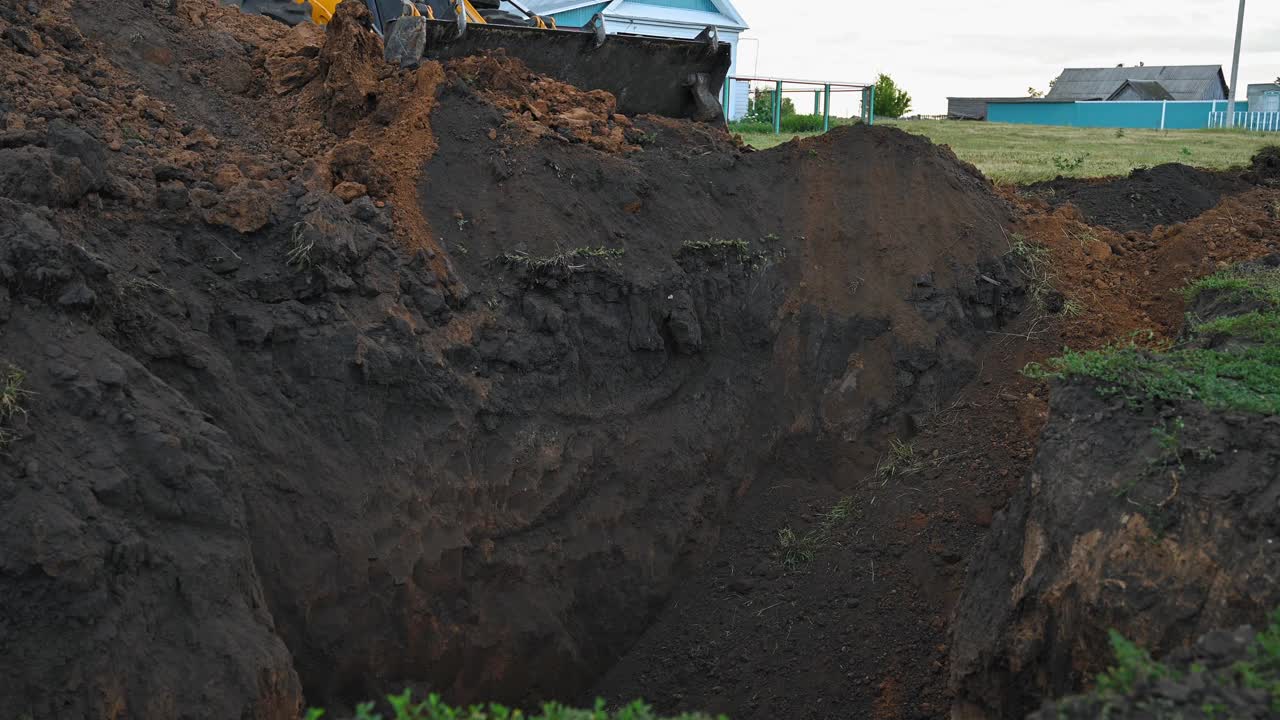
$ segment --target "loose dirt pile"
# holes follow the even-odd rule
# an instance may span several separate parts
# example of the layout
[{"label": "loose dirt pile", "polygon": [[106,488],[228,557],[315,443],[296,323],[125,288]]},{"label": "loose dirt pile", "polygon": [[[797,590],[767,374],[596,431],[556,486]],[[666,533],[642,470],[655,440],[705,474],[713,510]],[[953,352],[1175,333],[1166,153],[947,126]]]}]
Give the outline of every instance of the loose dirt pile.
[{"label": "loose dirt pile", "polygon": [[535,76],[501,55],[401,71],[386,65],[359,3],[347,2],[326,32],[243,15],[212,0],[0,2],[0,391],[0,674],[0,706],[33,717],[295,718],[304,701],[340,711],[392,689],[439,690],[452,701],[646,697],[663,709],[723,710],[735,717],[937,717],[948,709],[949,626],[971,555],[1022,478],[1047,415],[1047,389],[1016,371],[1067,343],[1088,347],[1145,325],[1173,338],[1181,312],[1167,304],[1184,280],[1276,247],[1275,190],[1256,188],[1181,226],[1123,236],[1087,225],[1073,209],[1020,208],[948,151],[892,129],[854,127],[756,154],[709,126],[617,114],[612,99]]},{"label": "loose dirt pile", "polygon": [[1069,203],[1075,206],[1090,224],[1107,227],[1120,232],[1141,230],[1149,232],[1158,226],[1184,222],[1198,216],[1216,205],[1224,196],[1247,190],[1251,184],[1237,175],[1202,170],[1179,164],[1166,164],[1147,169],[1134,170],[1127,178],[1096,180],[1059,179],[1031,185],[1024,190],[1026,195],[1044,200],[1055,208]]},{"label": "loose dirt pile", "polygon": [[613,95],[603,90],[583,91],[573,86],[532,72],[517,60],[498,54],[460,58],[447,64],[451,79],[473,86],[488,101],[506,113],[509,124],[516,126],[530,143],[545,137],[583,143],[607,152],[626,153],[638,151],[646,136],[625,116],[617,113],[617,101]]}]

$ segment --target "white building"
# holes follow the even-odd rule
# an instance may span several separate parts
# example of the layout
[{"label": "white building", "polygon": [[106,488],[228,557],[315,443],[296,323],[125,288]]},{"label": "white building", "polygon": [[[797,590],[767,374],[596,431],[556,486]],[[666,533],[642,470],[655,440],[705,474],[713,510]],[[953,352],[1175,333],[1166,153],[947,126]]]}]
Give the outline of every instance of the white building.
[{"label": "white building", "polygon": [[[596,13],[603,14],[607,32],[662,37],[693,39],[708,26],[716,26],[721,41],[730,44],[733,62],[728,75],[738,74],[738,49],[740,34],[749,28],[730,0],[524,0],[523,5],[539,15],[554,17],[558,26],[568,28],[585,26]],[[749,96],[748,83],[731,83],[728,116],[733,121],[746,115]]]}]

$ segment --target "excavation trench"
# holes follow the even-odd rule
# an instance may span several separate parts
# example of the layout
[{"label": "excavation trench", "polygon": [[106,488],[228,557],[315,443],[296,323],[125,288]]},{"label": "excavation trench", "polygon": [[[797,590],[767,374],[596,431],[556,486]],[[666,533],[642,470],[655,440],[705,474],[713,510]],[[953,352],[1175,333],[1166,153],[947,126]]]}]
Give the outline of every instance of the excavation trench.
[{"label": "excavation trench", "polygon": [[[710,710],[748,717],[937,716],[947,705],[948,626],[972,551],[1023,476],[1045,416],[1045,389],[1015,372],[1055,339],[1035,334],[1026,270],[1010,252],[1016,232],[1035,232],[1012,200],[946,149],[890,128],[851,127],[755,153],[708,126],[616,114],[612,98],[533,76],[502,55],[400,71],[384,65],[352,2],[325,33],[247,16],[207,0],[164,3],[87,1],[0,5],[5,97],[0,103],[0,361],[25,371],[24,413],[5,428],[0,523],[1,706],[43,717],[295,718],[304,703],[342,709],[392,690],[440,691],[452,702],[648,698],[664,710]],[[1079,222],[1065,209],[1040,218],[1046,227]]]}]

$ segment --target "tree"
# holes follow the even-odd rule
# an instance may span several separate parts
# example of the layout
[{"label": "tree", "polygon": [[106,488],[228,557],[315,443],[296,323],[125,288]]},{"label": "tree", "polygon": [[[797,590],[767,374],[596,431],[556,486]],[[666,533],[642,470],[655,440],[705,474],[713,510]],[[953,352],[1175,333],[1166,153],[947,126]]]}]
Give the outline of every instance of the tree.
[{"label": "tree", "polygon": [[1045,95],[1045,93],[1033,87],[1029,87],[1027,91],[1028,97],[1033,98],[1043,98]]},{"label": "tree", "polygon": [[[746,121],[772,123],[773,119],[774,90],[757,89],[749,100]],[[787,117],[797,113],[794,103],[790,98],[782,97],[781,117]]]},{"label": "tree", "polygon": [[874,113],[877,117],[898,118],[906,114],[911,108],[912,99],[906,91],[899,88],[891,77],[882,73],[878,77],[875,87]]}]

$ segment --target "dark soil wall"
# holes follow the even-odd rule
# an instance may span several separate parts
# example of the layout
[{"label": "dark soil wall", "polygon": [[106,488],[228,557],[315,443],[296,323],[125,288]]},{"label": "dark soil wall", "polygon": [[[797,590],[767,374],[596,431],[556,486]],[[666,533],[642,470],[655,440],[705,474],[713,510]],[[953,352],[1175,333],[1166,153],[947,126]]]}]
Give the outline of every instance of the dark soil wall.
[{"label": "dark soil wall", "polygon": [[[462,82],[444,92],[428,126],[420,104],[385,102],[347,131],[362,139],[414,127],[426,142],[436,126],[439,150],[417,187],[429,235],[378,164],[354,145],[334,154],[324,117],[346,96],[317,74],[278,104],[263,46],[295,41],[264,20],[230,19],[204,0],[184,0],[173,15],[163,3],[79,3],[76,17],[107,17],[122,33],[73,34],[70,3],[49,4],[39,28],[24,5],[1,4],[5,24],[35,31],[53,63],[4,44],[4,60],[26,75],[6,114],[6,177],[45,167],[60,183],[0,185],[0,361],[26,371],[24,409],[0,458],[0,674],[0,706],[41,717],[294,718],[303,701],[337,707],[407,685],[443,691],[450,699],[530,702],[580,693],[643,632],[687,570],[715,546],[726,511],[780,446],[866,445],[850,462],[869,468],[885,436],[909,431],[921,411],[952,393],[976,371],[970,358],[1019,301],[1000,264],[1010,212],[975,171],[926,141],[887,129],[849,129],[767,153],[745,153],[717,132],[654,120],[634,121],[647,145],[628,154],[523,132]],[[360,75],[383,93],[402,84],[420,91],[444,73],[434,66],[414,76]],[[625,255],[545,264],[517,261],[602,245]],[[68,110],[49,95],[90,97]]]},{"label": "dark soil wall", "polygon": [[[957,697],[956,717],[1025,717],[1047,699],[1077,692],[1114,661],[1107,635],[1112,628],[1158,656],[1187,649],[1204,633],[1248,622],[1260,628],[1280,600],[1280,555],[1274,549],[1280,522],[1280,418],[1232,410],[1212,410],[1195,401],[1163,402],[1080,379],[1054,384],[1049,420],[1023,488],[993,523],[991,535],[975,557],[953,628],[951,683]],[[1254,310],[1250,303],[1205,292],[1189,312],[1204,321]],[[1183,340],[1231,349],[1238,341],[1216,336]],[[1247,700],[1247,718],[1270,701]]]}]

